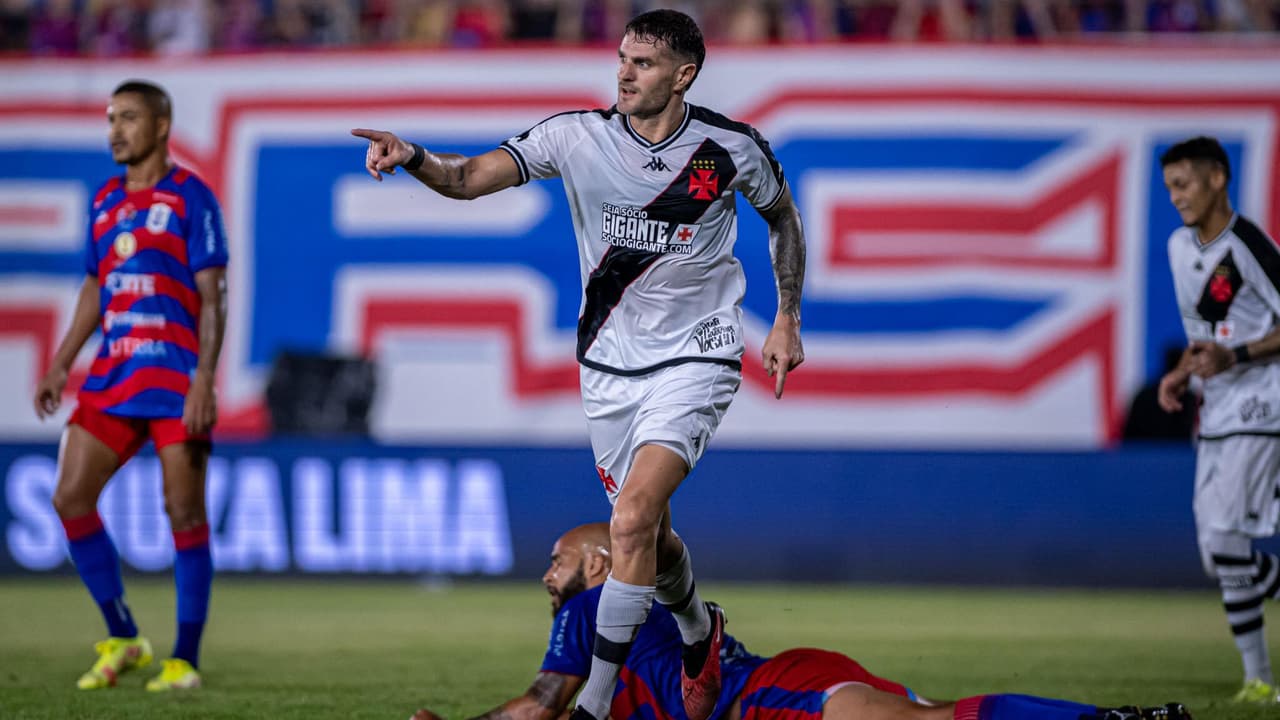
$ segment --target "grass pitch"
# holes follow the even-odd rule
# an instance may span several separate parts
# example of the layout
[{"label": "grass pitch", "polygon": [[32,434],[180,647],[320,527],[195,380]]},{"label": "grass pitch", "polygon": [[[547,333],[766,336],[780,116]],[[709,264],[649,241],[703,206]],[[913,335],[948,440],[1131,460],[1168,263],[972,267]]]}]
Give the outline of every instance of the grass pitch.
[{"label": "grass pitch", "polygon": [[[154,696],[141,687],[157,666],[124,676],[115,690],[91,692],[76,691],[74,681],[93,661],[91,644],[105,634],[95,606],[73,577],[0,581],[0,719],[96,718],[129,720],[199,718],[379,718],[402,720],[418,707],[427,706],[451,720],[474,716],[525,690],[540,664],[550,623],[548,599],[536,583],[431,586],[409,583],[217,579],[202,660],[206,688],[184,695]],[[1198,719],[1242,720],[1275,716],[1276,711],[1227,704],[1240,679],[1239,661],[1215,592],[1158,593],[857,587],[708,585],[703,595],[727,606],[729,631],[761,655],[804,645],[844,651],[878,674],[903,683],[928,697],[951,698],[988,692],[1020,692],[1101,704],[1186,702]],[[126,581],[134,615],[162,658],[173,639],[173,587],[166,581],[131,578]]]}]

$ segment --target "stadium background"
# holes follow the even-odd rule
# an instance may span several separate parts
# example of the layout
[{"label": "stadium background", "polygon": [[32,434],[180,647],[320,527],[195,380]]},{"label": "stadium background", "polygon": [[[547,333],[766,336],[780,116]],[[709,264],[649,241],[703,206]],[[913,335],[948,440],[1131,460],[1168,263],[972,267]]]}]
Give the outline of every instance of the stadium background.
[{"label": "stadium background", "polygon": [[[804,312],[807,359],[778,403],[754,361],[775,305],[763,224],[744,207],[738,250],[747,274],[747,380],[711,450],[676,499],[676,521],[698,552],[699,574],[712,579],[1201,585],[1189,508],[1193,453],[1187,442],[1122,443],[1124,422],[1132,395],[1159,376],[1166,347],[1181,342],[1163,244],[1177,220],[1161,185],[1157,156],[1172,141],[1201,132],[1222,137],[1237,170],[1230,190],[1237,207],[1273,232],[1280,227],[1279,60],[1274,43],[1243,47],[1219,40],[1211,43],[1071,45],[811,45],[715,47],[690,99],[755,124],[774,143],[806,220],[810,248]],[[362,171],[363,145],[346,135],[349,127],[389,127],[433,148],[478,152],[562,109],[610,105],[613,65],[610,47],[568,49],[513,47],[471,50],[344,50],[170,58],[11,58],[0,61],[0,530],[0,572],[69,572],[61,531],[50,505],[59,422],[39,424],[29,410],[31,388],[46,367],[74,304],[85,204],[94,184],[114,170],[104,149],[103,100],[121,78],[141,76],[163,83],[176,98],[175,157],[209,181],[223,202],[232,253],[230,314],[219,382],[223,432],[209,480],[215,562],[222,571],[533,577],[541,572],[550,541],[565,525],[608,516],[585,442],[571,347],[580,289],[565,200],[556,183],[539,183],[466,205],[435,198],[400,176],[376,185]],[[283,351],[373,358],[377,381],[368,437],[304,438],[275,434],[263,400],[272,364]],[[102,511],[129,567],[145,573],[169,568],[172,554],[153,456],[128,466],[105,495]]]}]

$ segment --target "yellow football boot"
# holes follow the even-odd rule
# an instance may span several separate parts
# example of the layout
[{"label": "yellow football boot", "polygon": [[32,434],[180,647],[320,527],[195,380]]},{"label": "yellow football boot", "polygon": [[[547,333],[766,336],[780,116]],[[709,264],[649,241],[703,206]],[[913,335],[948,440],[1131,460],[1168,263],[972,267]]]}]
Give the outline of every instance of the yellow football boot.
[{"label": "yellow football boot", "polygon": [[146,683],[146,690],[153,692],[162,692],[174,690],[188,690],[197,688],[201,686],[201,677],[198,671],[186,660],[177,658],[164,659],[162,673]]},{"label": "yellow football boot", "polygon": [[132,638],[111,637],[94,645],[98,657],[91,669],[80,677],[77,683],[78,689],[87,690],[107,688],[115,686],[119,675],[132,669],[144,667],[150,664],[153,659],[152,649],[148,639],[139,636]]},{"label": "yellow football boot", "polygon": [[1254,679],[1246,682],[1240,690],[1233,696],[1232,701],[1238,703],[1260,704],[1264,705],[1280,703],[1280,694],[1275,686],[1266,683],[1259,679]]}]

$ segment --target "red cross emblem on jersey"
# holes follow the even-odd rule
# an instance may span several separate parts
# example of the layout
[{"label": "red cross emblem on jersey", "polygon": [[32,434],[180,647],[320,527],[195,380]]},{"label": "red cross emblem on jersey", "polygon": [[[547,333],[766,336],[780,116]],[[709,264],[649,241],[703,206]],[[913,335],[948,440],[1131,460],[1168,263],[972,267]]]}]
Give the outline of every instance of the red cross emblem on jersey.
[{"label": "red cross emblem on jersey", "polygon": [[701,200],[712,200],[718,193],[718,175],[714,170],[692,169],[689,181],[689,190],[691,197]]},{"label": "red cross emblem on jersey", "polygon": [[603,467],[596,466],[598,467],[596,469],[599,477],[607,492],[611,494],[615,494],[618,492],[618,488],[617,484],[610,474],[607,473]]},{"label": "red cross emblem on jersey", "polygon": [[1226,302],[1232,298],[1234,290],[1231,286],[1230,278],[1222,274],[1217,274],[1210,280],[1209,291],[1214,300],[1221,302]]},{"label": "red cross emblem on jersey", "polygon": [[681,227],[677,233],[678,239],[682,242],[688,242],[691,238],[693,236],[693,232],[687,227]]}]

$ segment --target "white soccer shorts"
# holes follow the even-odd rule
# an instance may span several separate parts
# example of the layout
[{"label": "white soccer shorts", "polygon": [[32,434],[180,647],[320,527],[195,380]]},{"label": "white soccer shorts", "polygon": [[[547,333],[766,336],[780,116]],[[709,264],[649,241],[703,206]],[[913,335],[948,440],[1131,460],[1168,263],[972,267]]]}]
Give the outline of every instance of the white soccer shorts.
[{"label": "white soccer shorts", "polygon": [[612,504],[625,483],[635,452],[644,444],[660,444],[678,454],[692,471],[713,436],[741,383],[741,372],[734,368],[720,363],[686,362],[641,376],[630,377],[600,372],[584,367],[580,369],[582,397],[598,473]]},{"label": "white soccer shorts", "polygon": [[1198,531],[1234,532],[1257,538],[1275,535],[1280,521],[1280,500],[1276,493],[1280,485],[1280,437],[1243,435],[1233,435],[1226,438],[1200,441],[1197,449],[1196,478],[1193,506]]}]

